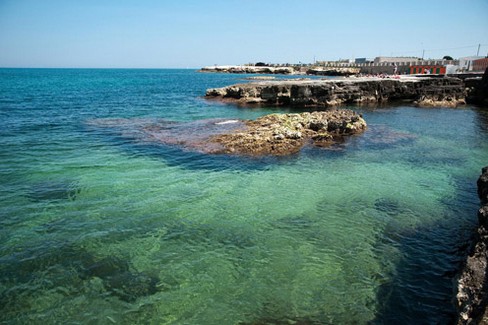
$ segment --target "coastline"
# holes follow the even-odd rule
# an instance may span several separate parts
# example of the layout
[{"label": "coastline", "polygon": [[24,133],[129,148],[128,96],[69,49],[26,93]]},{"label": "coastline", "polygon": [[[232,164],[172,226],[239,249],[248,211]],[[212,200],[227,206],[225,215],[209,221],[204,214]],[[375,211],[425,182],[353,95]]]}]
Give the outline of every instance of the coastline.
[{"label": "coastline", "polygon": [[464,81],[460,79],[447,77],[441,78],[434,78],[430,77],[424,78],[398,76],[394,78],[364,77],[329,80],[286,80],[253,82],[245,84],[237,84],[221,88],[207,89],[206,98],[212,98],[246,105],[260,104],[273,106],[326,107],[353,104],[381,104],[396,101],[415,104],[422,106],[441,106],[454,107],[465,104],[468,93]]},{"label": "coastline", "polygon": [[475,239],[470,252],[465,262],[457,282],[457,291],[456,299],[458,304],[459,314],[458,325],[473,324],[484,324],[488,323],[488,281],[487,277],[488,273],[488,165],[482,169],[482,173],[477,182],[478,192],[478,196],[480,200],[481,206],[478,212],[478,227],[475,235]]}]

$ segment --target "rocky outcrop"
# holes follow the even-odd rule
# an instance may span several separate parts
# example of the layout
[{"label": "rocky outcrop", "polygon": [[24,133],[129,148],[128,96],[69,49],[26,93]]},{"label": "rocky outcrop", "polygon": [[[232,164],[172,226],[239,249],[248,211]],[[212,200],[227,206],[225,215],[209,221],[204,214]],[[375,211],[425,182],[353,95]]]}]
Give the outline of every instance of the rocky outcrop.
[{"label": "rocky outcrop", "polygon": [[242,66],[210,66],[202,68],[199,72],[207,72],[230,73],[236,73],[257,74],[293,74],[296,72],[294,68],[285,66],[285,67],[260,66]]},{"label": "rocky outcrop", "polygon": [[464,267],[458,281],[458,292],[456,297],[458,302],[459,314],[458,324],[488,324],[488,312],[487,308],[488,302],[488,223],[488,166],[482,169],[482,174],[478,180],[477,184],[478,188],[478,193],[481,203],[481,207],[478,212],[478,220],[479,224],[474,245],[467,259]]},{"label": "rocky outcrop", "polygon": [[160,119],[149,119],[143,118],[137,119],[95,119],[86,123],[91,127],[98,129],[111,129],[122,136],[140,144],[163,144],[178,147],[182,149],[209,154],[219,154],[223,153],[253,156],[270,155],[285,155],[297,152],[305,145],[327,146],[343,140],[345,136],[359,133],[366,129],[366,123],[361,116],[350,110],[330,110],[330,111],[295,114],[271,114],[252,120],[207,119],[188,122],[177,122]]},{"label": "rocky outcrop", "polygon": [[261,104],[277,106],[302,106],[323,107],[347,104],[375,104],[396,101],[409,102],[427,106],[446,106],[453,107],[465,103],[466,90],[462,80],[455,78],[421,78],[410,77],[396,79],[390,78],[353,78],[338,80],[288,80],[253,82],[245,84],[239,84],[221,88],[207,89],[206,98],[214,98],[244,104]]},{"label": "rocky outcrop", "polygon": [[465,80],[466,85],[469,90],[468,98],[467,99],[469,103],[477,104],[479,105],[488,106],[488,67],[484,73],[481,79],[477,78],[469,78]]},{"label": "rocky outcrop", "polygon": [[361,116],[351,110],[333,110],[329,111],[295,114],[272,114],[250,121],[246,121],[246,128],[231,133],[214,136],[209,140],[220,144],[224,148],[223,152],[247,155],[285,155],[299,151],[305,143],[311,143],[317,146],[327,146],[343,139],[344,136],[360,133],[366,129],[366,123]]}]

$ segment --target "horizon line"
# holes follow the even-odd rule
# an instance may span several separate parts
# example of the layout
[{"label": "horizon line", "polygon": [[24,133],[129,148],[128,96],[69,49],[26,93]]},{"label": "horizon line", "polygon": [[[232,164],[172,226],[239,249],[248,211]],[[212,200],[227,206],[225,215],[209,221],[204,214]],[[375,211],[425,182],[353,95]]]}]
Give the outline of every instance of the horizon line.
[{"label": "horizon line", "polygon": [[23,67],[18,67],[0,66],[0,69],[106,69],[138,69],[142,70],[143,69],[149,70],[176,69],[190,70],[197,69],[201,69],[201,67],[195,68],[197,67],[37,67],[33,66],[31,67],[27,66]]}]

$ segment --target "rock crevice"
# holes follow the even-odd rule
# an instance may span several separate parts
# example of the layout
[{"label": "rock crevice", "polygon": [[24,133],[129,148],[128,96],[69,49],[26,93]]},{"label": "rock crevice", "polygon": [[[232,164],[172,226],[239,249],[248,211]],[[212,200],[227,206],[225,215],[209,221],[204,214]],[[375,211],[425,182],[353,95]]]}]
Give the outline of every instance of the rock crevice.
[{"label": "rock crevice", "polygon": [[478,190],[478,194],[481,203],[481,207],[478,212],[478,227],[474,244],[458,279],[457,298],[459,313],[458,324],[488,324],[488,259],[488,165],[482,169],[482,173],[477,182]]}]

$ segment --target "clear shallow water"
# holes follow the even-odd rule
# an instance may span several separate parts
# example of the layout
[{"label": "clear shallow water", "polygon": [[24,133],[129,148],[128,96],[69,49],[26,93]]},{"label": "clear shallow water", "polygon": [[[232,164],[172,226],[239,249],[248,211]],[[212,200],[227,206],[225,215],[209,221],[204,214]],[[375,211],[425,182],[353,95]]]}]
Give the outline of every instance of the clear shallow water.
[{"label": "clear shallow water", "polygon": [[9,324],[37,323],[284,324],[295,321],[304,324],[374,324],[447,323],[454,317],[453,280],[476,222],[477,201],[475,183],[481,167],[488,164],[488,112],[480,108],[448,109],[423,109],[399,106],[360,110],[369,125],[368,131],[330,150],[307,148],[293,157],[253,159],[220,155],[210,156],[175,147],[144,142],[131,134],[93,127],[93,119],[165,119],[184,123],[209,118],[250,119],[285,108],[242,108],[202,100],[205,89],[241,82],[242,75],[199,74],[189,70],[22,70],[0,69],[0,321]]}]

